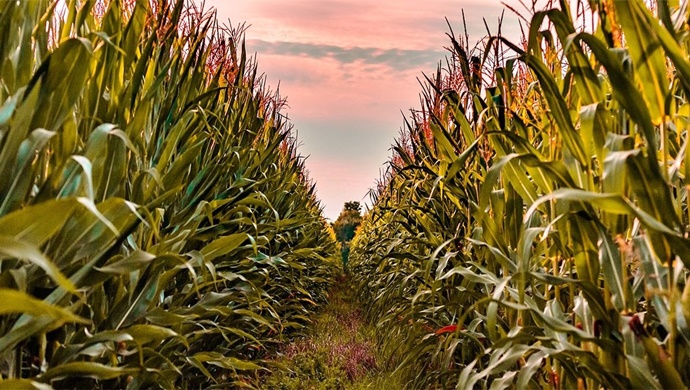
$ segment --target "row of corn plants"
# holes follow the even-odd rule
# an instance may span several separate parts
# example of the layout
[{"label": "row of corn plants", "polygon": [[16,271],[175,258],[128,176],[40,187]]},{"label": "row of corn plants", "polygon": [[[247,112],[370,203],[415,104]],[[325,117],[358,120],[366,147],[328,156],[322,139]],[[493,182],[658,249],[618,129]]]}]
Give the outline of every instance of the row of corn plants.
[{"label": "row of corn plants", "polygon": [[614,388],[677,389],[690,387],[690,252],[687,177],[690,172],[687,150],[690,120],[689,2],[658,1],[650,5],[638,0],[600,0],[570,4],[564,0],[543,11],[533,12],[520,44],[496,36],[469,50],[466,40],[449,33],[451,55],[444,70],[424,83],[423,108],[411,117],[394,149],[391,170],[374,195],[374,203],[352,245],[351,264],[368,317],[375,322],[393,366],[406,373],[411,388],[510,389]]},{"label": "row of corn plants", "polygon": [[220,27],[213,12],[204,11],[189,1],[118,0],[102,1],[1,1],[0,12],[0,388],[133,388],[150,387],[179,388],[244,387],[272,365],[268,355],[309,323],[309,316],[322,301],[338,260],[334,235],[328,230],[287,121],[280,114],[282,99],[266,88],[253,59],[245,54],[241,28]]}]

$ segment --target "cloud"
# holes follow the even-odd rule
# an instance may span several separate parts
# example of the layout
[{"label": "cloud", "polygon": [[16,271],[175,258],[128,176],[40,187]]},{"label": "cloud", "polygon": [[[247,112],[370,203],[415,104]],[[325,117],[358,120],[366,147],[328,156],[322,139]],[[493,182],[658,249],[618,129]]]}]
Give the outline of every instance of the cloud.
[{"label": "cloud", "polygon": [[[415,0],[380,0],[375,2],[368,0],[292,0],[286,4],[275,0],[206,0],[218,8],[222,18],[229,18],[236,23],[245,20],[252,25],[248,32],[248,37],[272,41],[306,42],[349,47],[363,47],[421,49],[436,49],[447,42],[445,35],[448,30],[445,18],[449,20],[457,32],[463,32],[461,10],[465,12],[468,31],[472,40],[479,39],[486,34],[483,17],[494,31],[495,22],[503,10],[502,0],[435,0],[421,3]],[[512,12],[506,12],[506,19],[516,19]],[[509,0],[510,4],[518,0]]]},{"label": "cloud", "polygon": [[267,55],[295,56],[322,59],[332,59],[342,64],[348,64],[359,63],[369,65],[383,65],[399,71],[414,69],[425,69],[439,61],[447,53],[442,50],[386,49],[368,47],[343,47],[335,45],[305,43],[301,42],[269,42],[264,40],[254,39],[247,42],[247,46],[260,53]]}]

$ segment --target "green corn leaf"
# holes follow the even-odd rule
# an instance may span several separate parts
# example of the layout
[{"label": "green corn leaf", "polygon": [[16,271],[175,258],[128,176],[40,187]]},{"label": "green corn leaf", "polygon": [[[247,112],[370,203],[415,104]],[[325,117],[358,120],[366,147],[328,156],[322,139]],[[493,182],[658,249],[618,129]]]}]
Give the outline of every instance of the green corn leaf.
[{"label": "green corn leaf", "polygon": [[656,378],[653,377],[651,369],[643,359],[636,356],[627,355],[626,358],[628,364],[630,368],[631,378],[631,383],[638,388],[644,388],[648,389],[661,390],[663,389]]},{"label": "green corn leaf", "polygon": [[80,207],[80,203],[75,198],[68,198],[48,201],[21,209],[0,218],[0,234],[13,237],[17,240],[25,241],[29,244],[39,247],[61,230],[74,211]]},{"label": "green corn leaf", "polygon": [[70,322],[76,323],[89,324],[89,320],[80,317],[67,310],[44,302],[20,291],[4,288],[0,288],[0,314],[4,315],[8,314],[25,313],[34,316],[47,316],[58,327],[65,323]]},{"label": "green corn leaf", "polygon": [[576,32],[572,21],[567,13],[560,10],[552,9],[547,11],[537,13],[533,16],[530,28],[540,29],[544,16],[548,16],[549,20],[554,24],[560,41],[565,44],[564,49],[568,59],[569,67],[568,71],[574,73],[575,85],[578,91],[578,95],[582,100],[582,105],[594,104],[603,100],[603,94],[599,81],[597,77],[581,47],[577,45],[567,45],[568,37]]},{"label": "green corn leaf", "polygon": [[153,325],[145,325],[133,325],[123,330],[127,333],[132,336],[133,340],[142,345],[152,342],[160,342],[166,339],[179,336],[177,333],[170,329],[164,327]]},{"label": "green corn leaf", "polygon": [[11,210],[15,209],[23,202],[25,202],[32,185],[34,184],[36,172],[36,157],[43,149],[48,142],[56,133],[42,129],[37,129],[32,131],[28,139],[24,140],[20,146],[18,152],[16,159],[16,165],[13,174],[13,179],[4,190],[5,197],[0,205],[0,215],[4,215]]},{"label": "green corn leaf", "polygon": [[107,264],[102,267],[95,267],[95,269],[101,272],[124,275],[129,275],[132,271],[140,269],[151,263],[156,257],[155,255],[141,251],[135,251],[134,253],[118,261],[112,262]]},{"label": "green corn leaf", "polygon": [[61,287],[73,294],[77,293],[76,287],[59,269],[55,264],[42,253],[39,249],[32,245],[23,241],[15,239],[17,238],[0,235],[0,257],[6,257],[15,258],[28,261],[42,268],[46,273],[50,277]]},{"label": "green corn leaf", "polygon": [[198,362],[197,364],[204,363],[232,370],[262,370],[263,368],[257,364],[232,357],[226,357],[219,353],[199,353],[187,358],[191,361]]},{"label": "green corn leaf", "polygon": [[611,83],[613,95],[621,104],[625,109],[627,114],[632,118],[642,131],[647,143],[647,149],[650,156],[654,156],[654,163],[656,163],[657,142],[649,108],[645,104],[645,100],[628,76],[616,55],[603,45],[604,44],[591,34],[583,33],[578,33],[569,37],[569,44],[575,44],[581,41],[587,45],[595,57],[605,68]]},{"label": "green corn leaf", "polygon": [[72,377],[86,377],[103,380],[112,379],[117,378],[121,376],[134,374],[138,372],[138,368],[117,367],[107,366],[99,363],[89,362],[69,362],[47,370],[44,374],[38,378],[42,381],[49,381]]},{"label": "green corn leaf", "polygon": [[238,233],[219,238],[210,243],[201,250],[201,253],[207,261],[229,254],[239,247],[239,246],[248,239],[248,235],[243,233]]},{"label": "green corn leaf", "polygon": [[90,41],[84,38],[71,38],[64,41],[43,63],[47,65],[44,76],[38,73],[34,75],[34,80],[38,76],[44,77],[45,82],[43,86],[42,96],[46,109],[36,111],[32,124],[33,128],[43,127],[49,130],[57,129],[63,122],[67,114],[78,100],[85,83],[91,75],[91,67],[92,45]]},{"label": "green corn leaf", "polygon": [[623,28],[626,40],[636,72],[639,77],[650,114],[652,122],[657,125],[664,121],[667,114],[665,108],[669,81],[666,75],[665,55],[662,47],[655,34],[650,34],[653,29],[640,14],[640,7],[635,5],[638,0],[614,0],[618,18]]},{"label": "green corn leaf", "polygon": [[[6,127],[10,121],[19,101],[19,94],[15,94],[15,95],[8,97],[6,101],[2,105],[0,108],[0,130]],[[0,136],[1,141],[4,137],[4,133],[3,136]]]},{"label": "green corn leaf", "polygon": [[[91,201],[94,201],[93,172],[91,161],[82,156],[75,155],[70,157],[71,162],[75,163],[70,165],[73,168],[67,171],[61,188],[58,193],[58,197],[64,197],[84,195]],[[77,168],[81,168],[81,174],[79,174]],[[82,187],[84,194],[79,191]]]},{"label": "green corn leaf", "polygon": [[604,277],[607,287],[611,293],[612,304],[619,312],[631,309],[632,296],[628,287],[628,283],[625,273],[626,267],[620,255],[620,252],[611,239],[601,226],[599,226],[599,258]]},{"label": "green corn leaf", "polygon": [[544,91],[544,97],[548,103],[555,121],[559,128],[559,133],[562,137],[565,145],[582,167],[589,167],[589,158],[585,153],[584,145],[580,136],[576,131],[571,120],[568,108],[550,73],[544,64],[531,55],[525,54],[523,60],[535,73]]}]

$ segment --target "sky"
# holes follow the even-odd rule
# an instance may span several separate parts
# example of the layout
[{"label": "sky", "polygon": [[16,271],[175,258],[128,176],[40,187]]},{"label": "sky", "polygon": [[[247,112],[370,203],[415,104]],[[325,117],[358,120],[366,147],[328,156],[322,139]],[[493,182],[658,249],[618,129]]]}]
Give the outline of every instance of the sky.
[{"label": "sky", "polygon": [[[380,177],[391,154],[391,148],[410,109],[419,107],[420,80],[425,74],[432,74],[449,52],[444,48],[449,46],[447,17],[456,34],[463,32],[461,10],[464,10],[471,45],[486,35],[485,21],[494,34],[504,8],[500,0],[279,0],[206,0],[205,4],[217,9],[219,22],[236,26],[244,22],[249,26],[245,35],[247,52],[256,54],[260,73],[265,73],[268,85],[273,89],[279,88],[289,107],[284,110],[297,132],[300,155],[307,156],[306,165],[311,179],[315,181],[325,218],[335,221],[346,201],[357,201],[370,206],[368,193]],[[504,36],[519,39],[518,17],[507,9],[502,29]],[[523,11],[517,0],[509,0],[509,4]]]}]

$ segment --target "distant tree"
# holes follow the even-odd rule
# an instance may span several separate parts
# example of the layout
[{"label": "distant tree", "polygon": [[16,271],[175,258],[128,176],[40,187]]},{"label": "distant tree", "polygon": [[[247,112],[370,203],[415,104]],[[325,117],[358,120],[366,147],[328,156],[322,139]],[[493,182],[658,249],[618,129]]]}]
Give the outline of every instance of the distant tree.
[{"label": "distant tree", "polygon": [[361,206],[360,202],[354,201],[346,202],[339,216],[333,224],[333,229],[335,233],[337,241],[341,243],[342,247],[342,258],[343,264],[347,269],[347,263],[349,252],[349,245],[355,234],[357,228],[361,223],[362,218],[361,213]]},{"label": "distant tree", "polygon": [[345,202],[343,211],[356,211],[357,213],[361,213],[361,206],[360,202],[354,201],[350,201],[352,202]]},{"label": "distant tree", "polygon": [[360,203],[355,201],[350,202],[346,202],[339,216],[336,220],[333,225],[337,240],[342,243],[351,241],[354,236],[355,231],[361,222],[362,217],[360,213],[361,207]]}]

